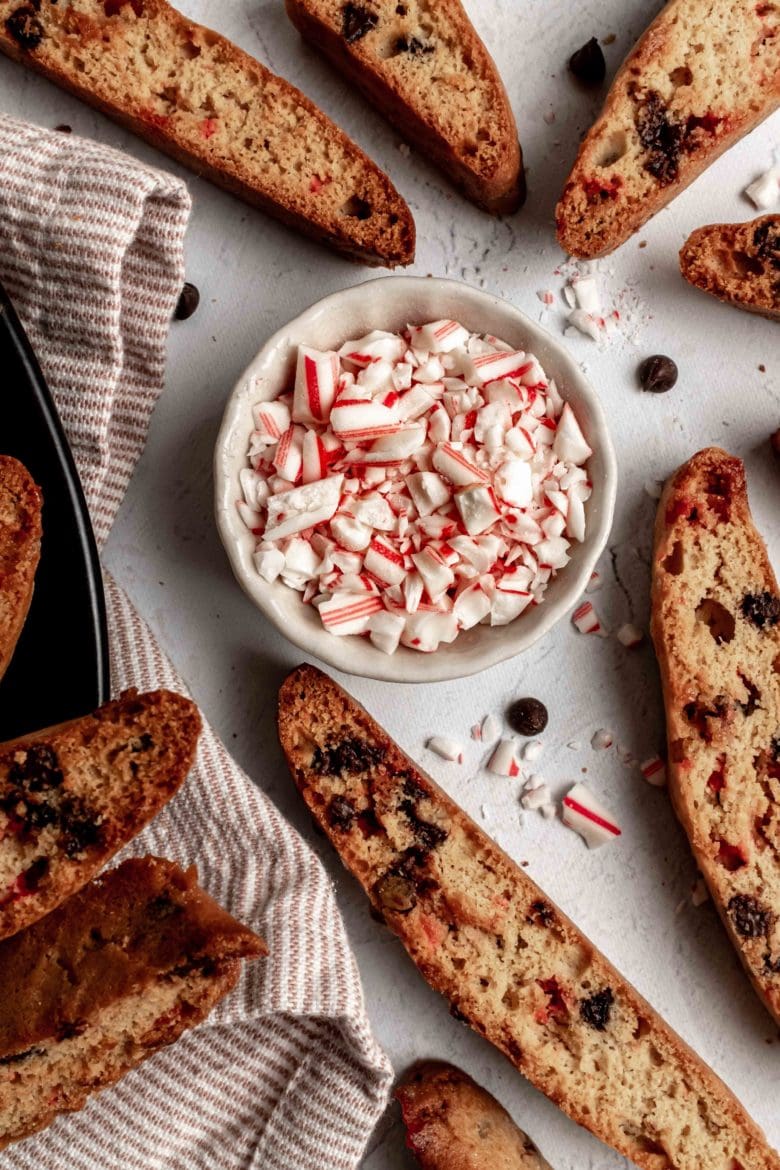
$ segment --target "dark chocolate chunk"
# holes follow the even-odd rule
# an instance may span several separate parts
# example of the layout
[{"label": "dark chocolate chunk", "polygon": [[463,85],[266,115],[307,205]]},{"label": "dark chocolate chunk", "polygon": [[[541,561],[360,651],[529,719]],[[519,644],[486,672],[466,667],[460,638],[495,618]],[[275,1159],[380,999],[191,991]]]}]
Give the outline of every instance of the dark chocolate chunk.
[{"label": "dark chocolate chunk", "polygon": [[742,614],[761,630],[766,626],[775,626],[780,620],[780,598],[767,591],[756,594],[749,593],[744,596],[741,607]]},{"label": "dark chocolate chunk", "polygon": [[663,185],[673,182],[677,178],[680,154],[683,148],[684,134],[684,127],[669,115],[668,109],[660,95],[652,89],[638,105],[635,114],[635,123],[640,140],[647,156],[644,166],[647,171]]},{"label": "dark chocolate chunk", "polygon": [[776,269],[780,269],[780,228],[770,220],[766,220],[754,230],[753,242],[758,257]]},{"label": "dark chocolate chunk", "polygon": [[8,771],[8,782],[32,792],[39,792],[60,787],[63,781],[63,777],[56,754],[48,744],[37,744],[13,754],[24,755],[24,759],[13,759]]},{"label": "dark chocolate chunk", "polygon": [[678,377],[678,369],[676,363],[666,355],[657,354],[647,358],[640,364],[638,372],[640,383],[643,391],[653,393],[666,393],[676,384]]},{"label": "dark chocolate chunk", "polygon": [[606,64],[603,52],[597,39],[593,37],[572,54],[568,63],[569,70],[582,84],[595,86],[599,85],[604,81],[606,74]]},{"label": "dark chocolate chunk", "polygon": [[355,43],[376,27],[378,23],[378,14],[374,12],[364,4],[355,3],[351,0],[344,6],[342,18],[342,35],[348,44]]},{"label": "dark chocolate chunk", "polygon": [[34,892],[39,888],[41,881],[45,878],[49,871],[50,864],[48,857],[40,857],[35,859],[25,871],[23,876],[25,886],[28,891]]},{"label": "dark chocolate chunk", "polygon": [[395,41],[394,49],[397,54],[406,53],[415,56],[433,53],[435,49],[434,43],[429,42],[425,42],[414,36],[410,37],[402,36]]},{"label": "dark chocolate chunk", "polygon": [[549,927],[555,920],[555,913],[552,907],[542,900],[537,900],[531,904],[527,918],[528,922],[541,927]]},{"label": "dark chocolate chunk", "polygon": [[728,909],[738,933],[745,938],[756,938],[767,935],[771,922],[771,916],[770,912],[762,908],[755,898],[742,894],[738,894],[732,897],[728,905]]},{"label": "dark chocolate chunk", "polygon": [[383,749],[372,746],[356,738],[347,738],[335,744],[315,748],[311,764],[312,770],[318,773],[340,776],[344,773],[355,774],[368,771],[380,763],[384,755]]},{"label": "dark chocolate chunk", "polygon": [[374,888],[375,895],[380,904],[382,909],[401,914],[408,914],[416,904],[415,886],[409,878],[391,871],[378,880]]},{"label": "dark chocolate chunk", "polygon": [[45,1055],[45,1049],[37,1047],[32,1047],[20,1052],[0,1057],[0,1064],[1,1066],[21,1063],[31,1057]]},{"label": "dark chocolate chunk", "polygon": [[346,831],[350,829],[354,821],[356,815],[356,811],[353,805],[344,797],[337,795],[331,800],[327,812],[328,821],[331,826],[339,828]]},{"label": "dark chocolate chunk", "polygon": [[544,731],[548,722],[548,712],[546,707],[540,700],[530,697],[525,697],[513,702],[507,710],[507,719],[513,730],[525,736],[535,736]]},{"label": "dark chocolate chunk", "polygon": [[612,991],[608,986],[580,1003],[580,1015],[586,1024],[598,1031],[605,1031],[608,1024],[612,1005],[614,1001],[614,996]]},{"label": "dark chocolate chunk", "polygon": [[87,849],[102,843],[102,831],[94,816],[78,798],[70,797],[62,802],[59,812],[60,836],[60,843],[68,858],[74,858]]},{"label": "dark chocolate chunk", "polygon": [[198,307],[200,302],[200,294],[198,289],[192,282],[185,282],[182,289],[174,314],[176,320],[185,320],[190,318],[194,314]]},{"label": "dark chocolate chunk", "polygon": [[21,48],[29,51],[34,49],[43,41],[44,33],[42,24],[32,3],[17,8],[7,19],[5,23],[6,30]]}]

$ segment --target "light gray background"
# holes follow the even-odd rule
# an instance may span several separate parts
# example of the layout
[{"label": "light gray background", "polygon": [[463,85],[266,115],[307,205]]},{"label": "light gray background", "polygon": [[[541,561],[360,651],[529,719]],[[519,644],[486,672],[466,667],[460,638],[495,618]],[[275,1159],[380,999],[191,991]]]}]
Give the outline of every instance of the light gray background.
[{"label": "light gray background", "polygon": [[[560,1114],[485,1043],[449,1017],[446,1004],[425,986],[393,938],[369,918],[363,897],[309,825],[282,762],[274,731],[274,692],[301,655],[258,614],[233,582],[212,521],[211,453],[229,388],[267,336],[316,298],[372,275],[310,244],[190,174],[71,98],[4,59],[0,63],[0,109],[51,126],[60,122],[186,177],[196,203],[187,242],[188,274],[204,294],[197,316],[172,328],[167,390],[156,412],[148,445],[110,539],[105,561],[132,596],[187,679],[197,700],[242,765],[310,841],[332,874],[361,970],[371,1020],[399,1072],[413,1058],[439,1056],[456,1061],[497,1094],[537,1140],[556,1170],[614,1170],[627,1164]],[[475,817],[487,805],[487,826],[734,1089],[776,1145],[780,1145],[778,1032],[750,989],[710,905],[696,910],[688,900],[696,869],[665,792],[651,789],[613,753],[593,753],[588,740],[603,725],[639,757],[653,753],[663,741],[658,680],[650,648],[629,654],[614,640],[583,638],[566,621],[525,656],[459,683],[408,687],[342,679]],[[741,189],[769,165],[780,140],[779,114],[734,149],[613,257],[598,264],[605,305],[631,309],[629,322],[608,349],[584,339],[566,340],[602,395],[611,420],[621,477],[614,531],[602,564],[606,587],[593,598],[611,629],[630,619],[646,629],[653,502],[642,488],[707,443],[720,443],[746,460],[755,514],[777,559],[780,555],[780,468],[769,456],[766,436],[780,424],[778,326],[720,305],[685,286],[677,271],[676,252],[690,230],[704,222],[750,217]],[[598,101],[575,87],[565,70],[567,56],[591,35],[617,37],[605,50],[611,73],[658,5],[637,0],[585,0],[577,5],[547,0],[469,0],[468,9],[499,64],[515,108],[528,169],[529,197],[525,210],[506,223],[494,220],[463,202],[421,158],[399,152],[400,138],[298,39],[278,0],[185,1],[186,13],[210,23],[308,92],[386,168],[415,211],[419,257],[411,272],[457,277],[505,297],[536,318],[542,309],[536,290],[563,287],[552,223],[554,202]],[[623,825],[622,840],[592,854],[563,826],[529,813],[521,828],[513,782],[485,774],[479,746],[467,740],[470,724],[523,693],[538,695],[551,709],[546,752],[538,766],[558,795],[583,772]],[[679,385],[665,397],[642,396],[634,374],[640,357],[658,351],[672,354],[681,370]],[[374,1136],[364,1170],[396,1170],[410,1165],[393,1111]],[[423,750],[424,740],[435,730],[467,742],[466,765],[448,765]],[[560,298],[545,323],[560,335],[564,314]]]}]

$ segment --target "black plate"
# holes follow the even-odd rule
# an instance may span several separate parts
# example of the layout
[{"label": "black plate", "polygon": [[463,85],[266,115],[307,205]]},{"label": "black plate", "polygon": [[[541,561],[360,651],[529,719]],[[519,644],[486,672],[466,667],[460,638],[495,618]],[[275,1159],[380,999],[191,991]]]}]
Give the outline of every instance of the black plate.
[{"label": "black plate", "polygon": [[0,425],[0,453],[11,455],[23,462],[43,492],[43,539],[32,604],[12,661],[0,685],[0,741],[89,712],[108,699],[110,688],[108,642],[102,578],[95,541],[78,474],[57,412],[27,338],[5,291],[0,287],[0,397],[3,403]]}]

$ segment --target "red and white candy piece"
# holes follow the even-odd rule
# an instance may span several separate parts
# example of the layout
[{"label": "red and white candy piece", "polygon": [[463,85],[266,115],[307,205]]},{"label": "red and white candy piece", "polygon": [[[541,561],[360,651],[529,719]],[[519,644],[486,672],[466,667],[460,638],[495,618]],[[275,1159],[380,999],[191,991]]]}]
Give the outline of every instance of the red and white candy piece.
[{"label": "red and white candy piece", "polygon": [[395,363],[403,359],[406,346],[404,340],[401,336],[381,330],[374,330],[362,338],[345,342],[338,351],[339,357],[359,367],[363,368],[380,359]]},{"label": "red and white candy piece", "polygon": [[255,426],[254,436],[259,440],[267,444],[277,442],[289,427],[291,422],[291,413],[287,404],[279,400],[268,402],[259,402],[253,408],[253,415]]},{"label": "red and white candy piece", "polygon": [[343,481],[343,475],[335,475],[326,479],[271,496],[268,501],[268,518],[263,540],[279,540],[296,534],[331,519],[338,507]]},{"label": "red and white candy piece", "polygon": [[591,747],[595,750],[608,750],[614,742],[612,733],[603,728],[596,730],[591,738]]},{"label": "red and white candy piece", "polygon": [[522,757],[524,761],[531,762],[535,761],[542,755],[544,748],[544,743],[540,740],[536,739],[530,741],[524,745],[522,752]]},{"label": "red and white candy piece", "polygon": [[335,434],[343,440],[365,440],[374,439],[386,434],[394,434],[401,428],[397,410],[393,409],[394,404],[392,398],[387,405],[381,400],[349,398],[345,399],[339,398],[331,411],[330,422]]},{"label": "red and white candy piece", "polygon": [[339,636],[364,633],[368,627],[371,615],[384,610],[383,602],[377,594],[336,592],[332,596],[319,605],[319,614],[325,628],[330,632]]},{"label": "red and white candy piece", "polygon": [[428,739],[426,746],[428,749],[447,761],[454,762],[462,764],[464,758],[462,746],[455,740],[442,736],[435,736]]},{"label": "red and white candy piece", "polygon": [[340,372],[340,364],[338,354],[333,351],[321,351],[302,345],[298,349],[292,413],[293,421],[306,424],[327,422],[336,396]]},{"label": "red and white candy piece", "polygon": [[622,832],[611,813],[606,809],[585,784],[579,783],[571,788],[563,800],[562,814],[564,823],[582,836],[589,848],[597,848],[620,836]]},{"label": "red and white candy piece", "polygon": [[627,648],[635,648],[641,644],[644,640],[644,633],[631,623],[628,623],[621,626],[617,631],[616,636],[619,642]]},{"label": "red and white candy piece", "polygon": [[607,633],[602,625],[593,605],[589,600],[580,604],[575,610],[572,615],[572,621],[579,632],[586,634],[597,634],[603,636]]},{"label": "red and white candy piece", "polygon": [[487,765],[487,770],[499,776],[516,777],[520,775],[520,765],[516,756],[516,745],[514,741],[509,739],[501,739],[494,750]]},{"label": "red and white candy piece", "polygon": [[448,353],[457,348],[465,347],[469,339],[469,334],[465,327],[453,320],[440,320],[417,327],[410,327],[411,343],[415,349],[424,350],[430,353]]},{"label": "red and white candy piece", "polygon": [[464,527],[469,535],[473,536],[483,533],[495,523],[500,517],[500,511],[492,488],[487,484],[473,483],[469,486],[461,487],[455,494],[454,501]]},{"label": "red and white candy piece", "polygon": [[401,584],[405,579],[407,571],[403,555],[387,542],[379,537],[373,537],[364,558],[364,566],[367,571],[388,585],[394,585]]},{"label": "red and white candy piece", "polygon": [[452,494],[451,490],[442,477],[435,472],[423,471],[405,476],[405,482],[418,513],[421,517],[427,516],[450,501]]},{"label": "red and white candy piece", "polygon": [[495,352],[487,352],[466,358],[463,363],[464,374],[471,383],[478,386],[483,386],[498,379],[520,379],[530,366],[527,355],[520,351],[502,350]]},{"label": "red and white candy piece", "polygon": [[434,652],[442,642],[451,643],[457,636],[458,630],[457,621],[453,614],[420,611],[407,617],[401,640],[402,644],[422,652]]},{"label": "red and white candy piece", "polygon": [[454,602],[453,611],[458,620],[460,628],[465,630],[470,629],[481,622],[491,611],[491,598],[478,581],[475,585],[468,587],[458,594]]},{"label": "red and white candy piece", "polygon": [[481,469],[466,457],[462,450],[450,443],[446,442],[437,446],[432,457],[433,468],[454,485],[466,486],[479,482],[489,483],[490,478],[487,472]]},{"label": "red and white candy piece", "polygon": [[654,787],[664,787],[667,781],[666,767],[664,761],[657,755],[640,762],[640,769],[645,780]]},{"label": "red and white candy piece", "polygon": [[254,564],[260,576],[269,584],[274,582],[280,576],[285,564],[285,555],[278,549],[273,547],[261,548],[254,553]]},{"label": "red and white candy piece", "polygon": [[584,463],[592,454],[592,450],[586,442],[578,422],[571,407],[568,402],[564,404],[557,426],[553,448],[556,456],[559,460],[577,464]]},{"label": "red and white candy piece", "polygon": [[370,616],[368,624],[369,637],[372,644],[384,653],[390,655],[394,653],[398,647],[401,635],[405,626],[405,619],[401,616],[384,609]]},{"label": "red and white candy piece", "polygon": [[273,462],[279,476],[290,483],[296,483],[302,474],[303,443],[305,431],[303,427],[292,424],[279,440]]}]

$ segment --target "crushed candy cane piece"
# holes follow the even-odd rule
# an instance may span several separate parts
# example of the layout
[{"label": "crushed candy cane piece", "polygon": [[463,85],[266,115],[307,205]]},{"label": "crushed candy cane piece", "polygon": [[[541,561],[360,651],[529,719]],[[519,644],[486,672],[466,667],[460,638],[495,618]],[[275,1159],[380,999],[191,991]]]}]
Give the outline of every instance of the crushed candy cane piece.
[{"label": "crushed candy cane piece", "polygon": [[590,593],[595,592],[602,588],[603,584],[603,580],[601,574],[596,570],[594,570],[585,589],[585,593]]},{"label": "crushed candy cane piece", "polygon": [[520,775],[520,767],[515,754],[516,743],[509,739],[501,739],[494,750],[487,765],[489,771],[497,775],[515,777]]},{"label": "crushed candy cane piece", "polygon": [[548,786],[544,783],[540,783],[535,787],[531,789],[526,789],[521,798],[521,803],[524,809],[528,811],[539,811],[551,803],[551,794]]},{"label": "crushed candy cane piece", "polygon": [[616,636],[619,642],[626,648],[634,648],[640,645],[644,640],[644,633],[631,623],[628,623],[621,626],[617,631]]},{"label": "crushed candy cane piece", "polygon": [[591,739],[591,747],[595,750],[606,750],[610,748],[614,742],[612,733],[602,727],[595,731]]},{"label": "crushed candy cane piece", "polygon": [[548,820],[553,819],[557,813],[557,808],[555,803],[551,802],[541,807],[541,812],[543,817]]},{"label": "crushed candy cane piece", "polygon": [[453,762],[463,763],[463,748],[457,741],[441,736],[433,736],[427,742],[426,747],[442,758],[448,761]]},{"label": "crushed candy cane piece", "polygon": [[658,756],[654,756],[645,760],[640,763],[640,769],[645,780],[654,787],[662,787],[666,785],[667,781],[666,767],[664,761]]},{"label": "crushed candy cane piece", "polygon": [[492,714],[488,714],[484,718],[481,725],[482,739],[485,742],[492,742],[500,735],[500,726],[498,721]]},{"label": "crushed candy cane piece", "polygon": [[535,739],[525,744],[522,750],[522,757],[524,761],[532,762],[538,759],[542,754],[545,746],[541,740]]},{"label": "crushed candy cane piece", "polygon": [[622,832],[611,813],[606,809],[585,784],[580,782],[574,785],[563,799],[562,815],[564,823],[582,836],[589,848],[597,848],[620,836]]},{"label": "crushed candy cane piece", "polygon": [[627,767],[632,767],[638,763],[637,759],[628,747],[620,743],[616,744],[616,753],[620,761]]},{"label": "crushed candy cane piece", "polygon": [[572,614],[572,621],[578,631],[584,634],[596,634],[603,635],[605,631],[591,602],[587,601],[582,603]]},{"label": "crushed candy cane piece", "polygon": [[769,211],[780,201],[780,165],[776,164],[746,187],[744,193],[754,204],[756,208],[762,211]]}]

